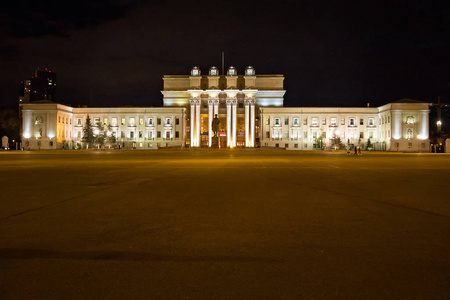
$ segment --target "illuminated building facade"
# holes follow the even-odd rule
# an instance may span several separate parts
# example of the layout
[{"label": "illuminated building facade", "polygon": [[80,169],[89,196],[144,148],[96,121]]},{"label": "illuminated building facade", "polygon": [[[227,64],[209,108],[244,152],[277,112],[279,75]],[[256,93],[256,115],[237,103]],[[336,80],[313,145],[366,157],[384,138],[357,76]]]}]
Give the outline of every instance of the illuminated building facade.
[{"label": "illuminated building facade", "polygon": [[235,67],[229,67],[225,75],[220,75],[217,67],[211,67],[207,75],[202,75],[200,69],[194,67],[189,75],[163,75],[163,107],[155,108],[75,108],[47,101],[41,101],[23,104],[23,145],[32,149],[41,149],[76,148],[83,147],[82,139],[83,127],[88,114],[94,127],[101,123],[110,126],[111,133],[116,137],[118,145],[124,148],[143,149],[151,149],[169,147],[212,147],[212,120],[216,115],[219,119],[219,145],[223,148],[246,147],[275,147],[295,150],[332,149],[359,146],[364,150],[368,147],[382,151],[430,152],[428,127],[429,103],[408,99],[404,99],[378,107],[347,108],[283,107],[284,95],[284,75],[256,75],[253,67],[247,67],[242,75],[238,75]]}]

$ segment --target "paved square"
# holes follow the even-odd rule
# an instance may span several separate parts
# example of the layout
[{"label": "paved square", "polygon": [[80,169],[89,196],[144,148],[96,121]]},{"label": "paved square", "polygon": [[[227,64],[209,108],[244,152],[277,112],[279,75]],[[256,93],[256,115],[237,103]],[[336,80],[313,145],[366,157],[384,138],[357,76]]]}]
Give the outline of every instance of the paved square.
[{"label": "paved square", "polygon": [[426,154],[367,153],[362,156],[347,155],[342,152],[301,152],[258,150],[197,150],[125,151],[56,151],[0,153],[1,182],[0,219],[0,293],[2,299],[112,299],[297,299],[301,298],[354,299],[450,299],[450,202],[449,198],[450,156]]}]

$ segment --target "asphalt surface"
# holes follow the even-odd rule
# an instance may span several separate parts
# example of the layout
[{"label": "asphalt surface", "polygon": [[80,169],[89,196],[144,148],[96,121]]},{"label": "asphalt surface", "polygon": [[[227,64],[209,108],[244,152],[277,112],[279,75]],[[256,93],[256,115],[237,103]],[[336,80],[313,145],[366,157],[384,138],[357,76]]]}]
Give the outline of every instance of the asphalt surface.
[{"label": "asphalt surface", "polygon": [[365,153],[361,156],[348,155],[344,152],[304,152],[237,149],[233,150],[91,151],[0,152],[0,299],[450,299],[450,155],[429,154]]}]

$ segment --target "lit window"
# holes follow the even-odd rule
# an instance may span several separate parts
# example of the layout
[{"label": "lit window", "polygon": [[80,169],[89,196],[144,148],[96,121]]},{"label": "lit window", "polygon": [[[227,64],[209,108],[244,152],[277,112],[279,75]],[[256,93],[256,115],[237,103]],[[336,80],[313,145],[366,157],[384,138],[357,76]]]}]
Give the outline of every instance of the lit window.
[{"label": "lit window", "polygon": [[100,118],[94,118],[94,126],[98,126],[100,123]]},{"label": "lit window", "polygon": [[337,125],[336,122],[337,124],[337,119],[334,117],[332,118],[331,119],[331,126],[336,126]]},{"label": "lit window", "polygon": [[129,125],[131,126],[135,126],[135,118],[133,117],[131,118],[129,118]]},{"label": "lit window", "polygon": [[140,118],[140,120],[139,124],[142,125],[144,124],[144,119],[142,118]]},{"label": "lit window", "polygon": [[414,117],[412,116],[407,116],[406,121],[407,124],[414,124],[415,122]]},{"label": "lit window", "polygon": [[318,118],[314,117],[316,118],[312,118],[311,126],[318,126]]},{"label": "lit window", "polygon": [[112,126],[117,126],[117,118],[115,117],[113,118],[112,119]]},{"label": "lit window", "polygon": [[109,124],[108,123],[108,118],[104,118],[103,123],[105,125]]},{"label": "lit window", "polygon": [[61,121],[61,117],[59,115],[58,119],[58,123],[62,122]]},{"label": "lit window", "polygon": [[322,121],[322,125],[326,125],[326,118],[323,118]]},{"label": "lit window", "polygon": [[341,125],[345,125],[345,120],[343,117],[341,120]]},{"label": "lit window", "polygon": [[122,117],[121,121],[121,125],[125,125],[126,122],[124,117],[123,119]]},{"label": "lit window", "polygon": [[308,121],[306,117],[304,120],[303,118],[303,125],[307,125],[308,123]]}]

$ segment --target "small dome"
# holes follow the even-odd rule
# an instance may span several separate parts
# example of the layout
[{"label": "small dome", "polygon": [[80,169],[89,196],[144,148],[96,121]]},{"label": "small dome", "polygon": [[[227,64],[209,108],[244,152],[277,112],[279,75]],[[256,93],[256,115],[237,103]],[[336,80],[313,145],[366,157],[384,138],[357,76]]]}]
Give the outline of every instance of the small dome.
[{"label": "small dome", "polygon": [[200,69],[196,66],[194,66],[191,70],[191,76],[200,76],[201,74],[201,73]]},{"label": "small dome", "polygon": [[255,71],[253,67],[252,66],[248,66],[245,71],[245,75],[248,76],[253,76],[255,75]]},{"label": "small dome", "polygon": [[219,73],[218,69],[214,66],[212,66],[209,71],[209,75],[212,76],[218,76],[219,74]]},{"label": "small dome", "polygon": [[230,66],[228,69],[227,74],[229,76],[236,76],[237,74],[236,68],[234,66]]}]

